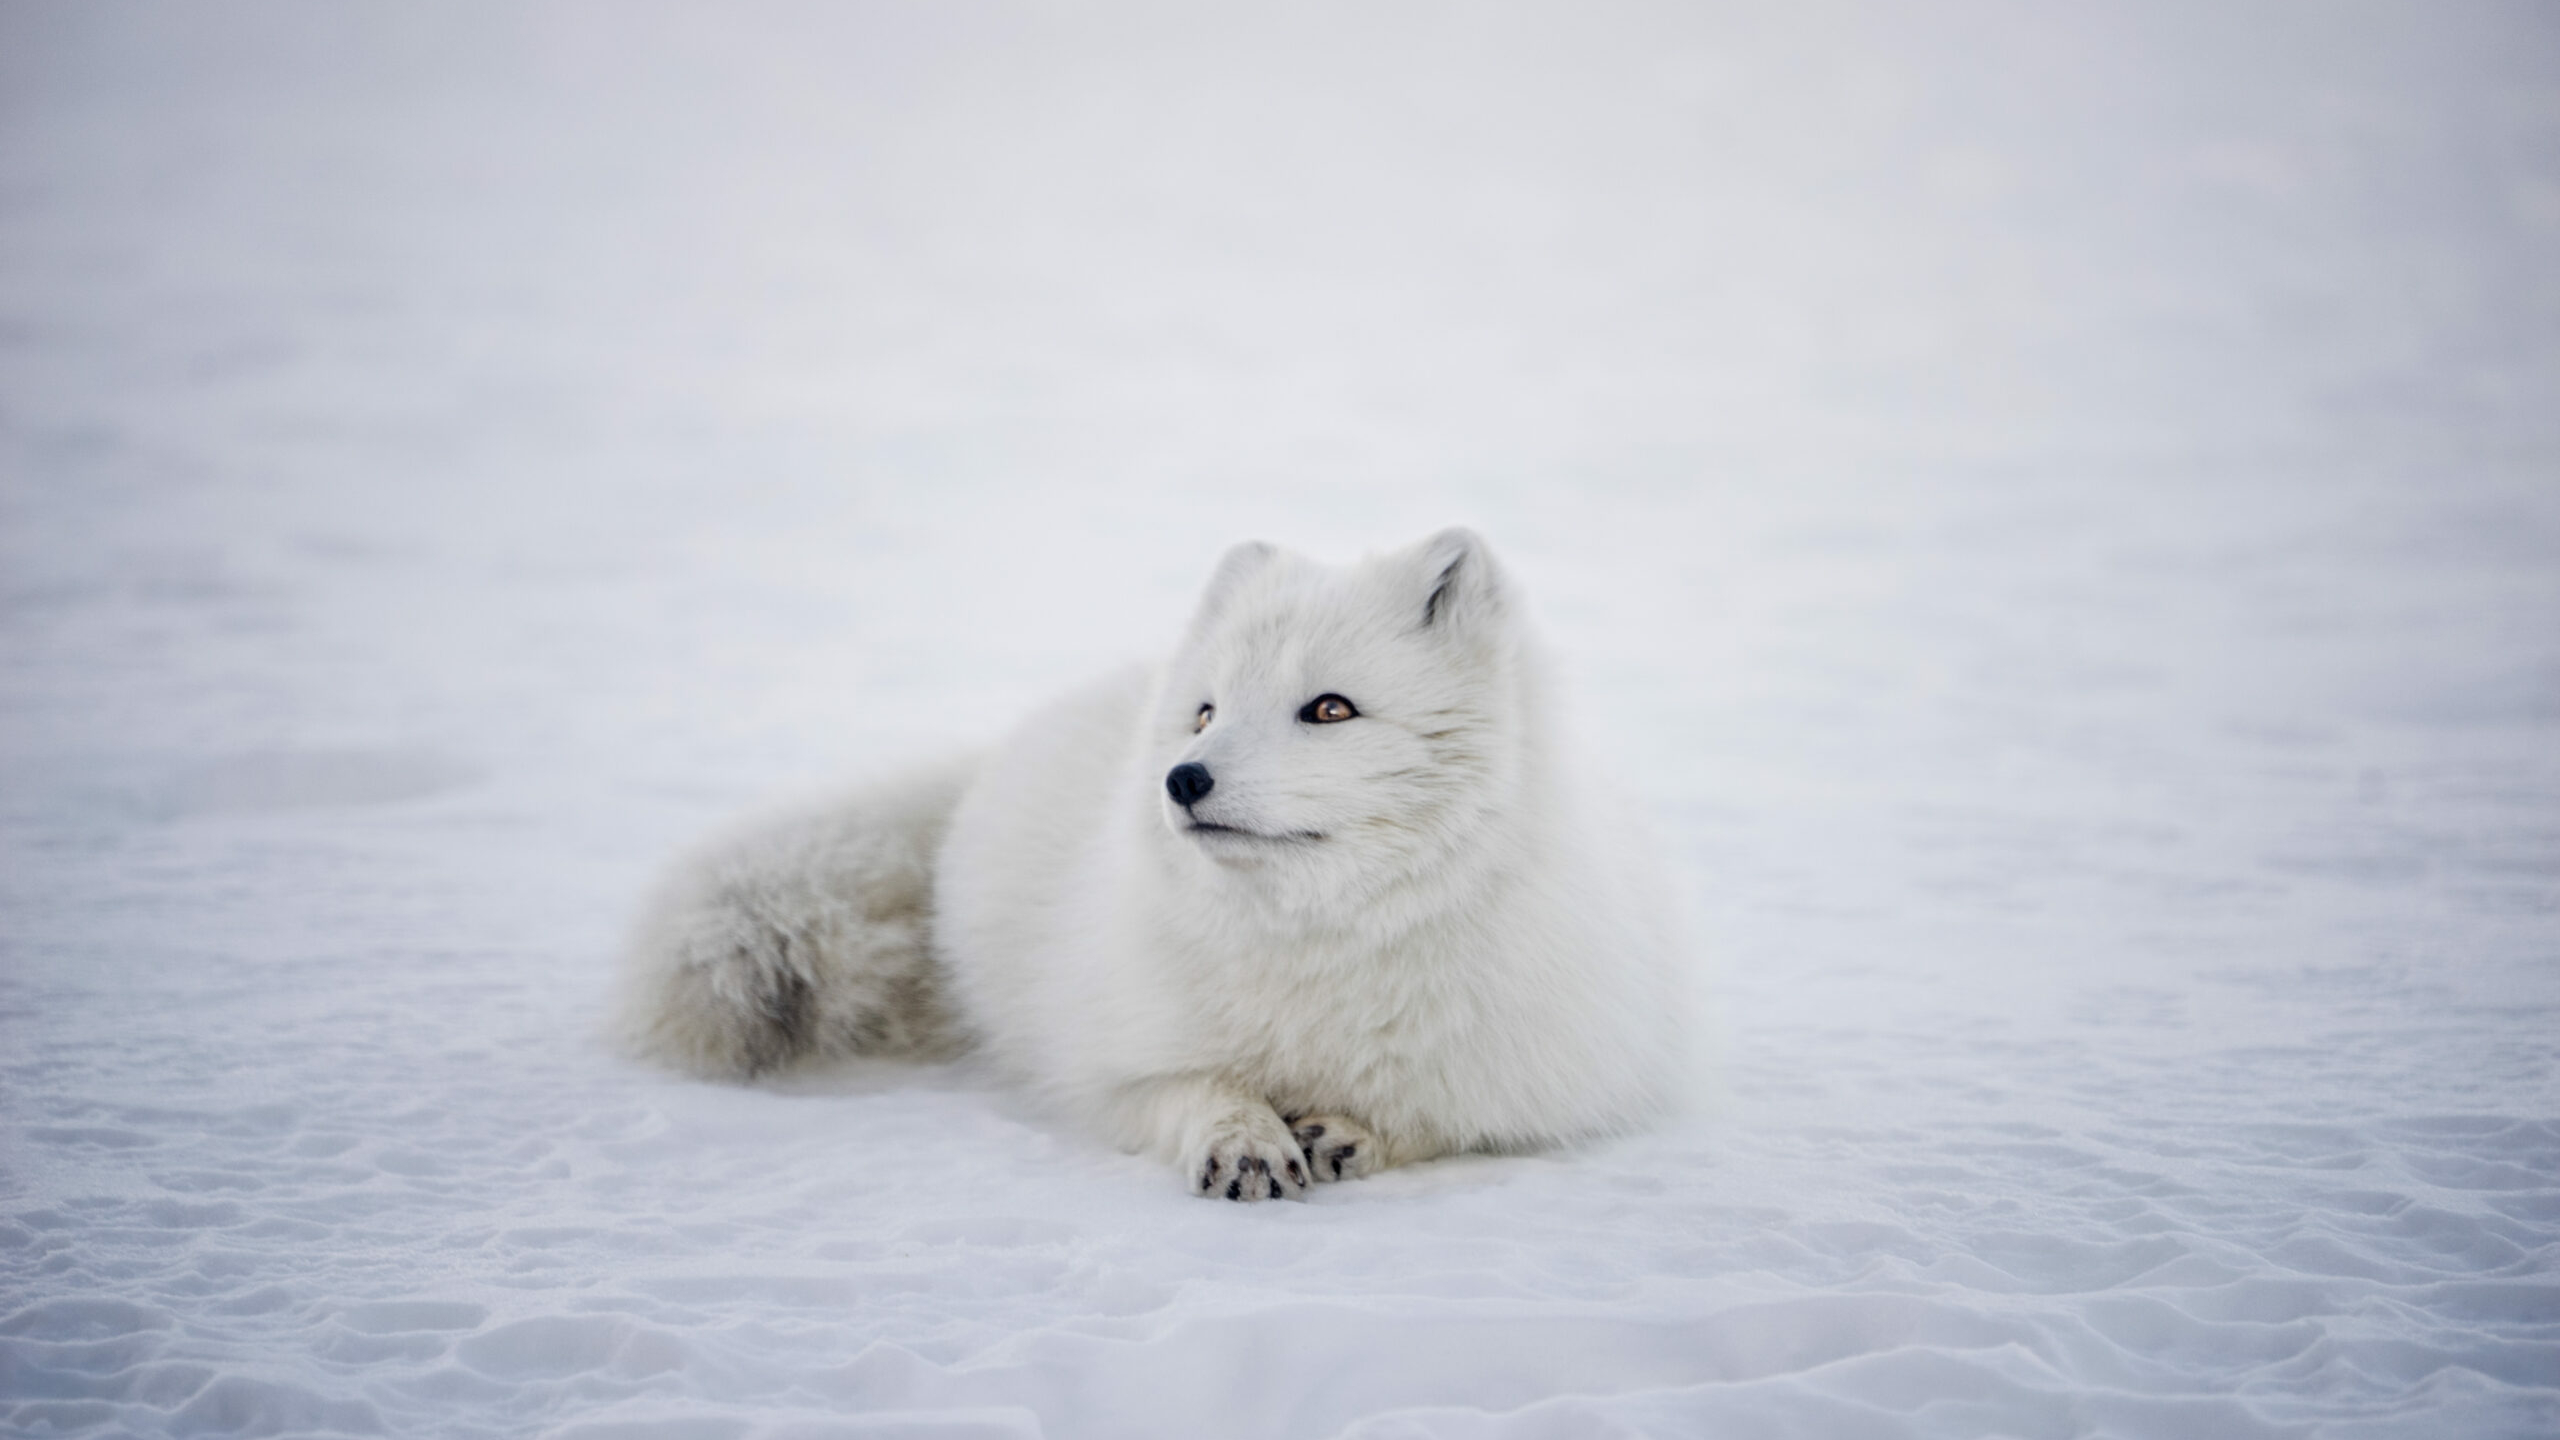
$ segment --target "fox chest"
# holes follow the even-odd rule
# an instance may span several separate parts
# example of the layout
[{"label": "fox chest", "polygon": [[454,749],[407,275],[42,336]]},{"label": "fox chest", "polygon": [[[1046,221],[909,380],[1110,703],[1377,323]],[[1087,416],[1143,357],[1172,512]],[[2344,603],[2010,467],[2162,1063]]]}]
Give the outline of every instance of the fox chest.
[{"label": "fox chest", "polygon": [[1414,973],[1418,967],[1374,963],[1317,967],[1260,966],[1196,989],[1189,1010],[1201,1068],[1224,1073],[1283,1107],[1380,1116],[1419,1104],[1440,1109],[1436,1096],[1465,1095],[1493,1099],[1499,1087],[1498,1031],[1486,997],[1447,977]]}]

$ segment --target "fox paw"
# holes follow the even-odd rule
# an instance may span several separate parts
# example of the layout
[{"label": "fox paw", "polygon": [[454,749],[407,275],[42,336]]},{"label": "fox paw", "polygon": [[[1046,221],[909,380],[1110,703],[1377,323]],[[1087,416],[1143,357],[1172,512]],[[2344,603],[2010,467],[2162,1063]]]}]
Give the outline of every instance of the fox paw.
[{"label": "fox paw", "polygon": [[1259,1116],[1241,1115],[1214,1130],[1195,1158],[1190,1175],[1195,1195],[1247,1202],[1302,1197],[1312,1179],[1305,1156],[1291,1134],[1274,1113],[1264,1108]]},{"label": "fox paw", "polygon": [[1362,1178],[1378,1168],[1380,1147],[1374,1135],[1357,1122],[1335,1114],[1305,1114],[1284,1118],[1313,1178],[1317,1183]]}]

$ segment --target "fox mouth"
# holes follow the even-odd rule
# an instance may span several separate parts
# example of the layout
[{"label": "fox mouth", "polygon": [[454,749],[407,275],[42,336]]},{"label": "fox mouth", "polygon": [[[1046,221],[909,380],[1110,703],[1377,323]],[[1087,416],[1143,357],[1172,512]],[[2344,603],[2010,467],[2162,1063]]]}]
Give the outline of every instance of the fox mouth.
[{"label": "fox mouth", "polygon": [[1211,835],[1279,843],[1309,843],[1323,840],[1325,836],[1321,832],[1307,831],[1281,832],[1264,832],[1213,822],[1194,819],[1187,822],[1186,829],[1194,835]]}]

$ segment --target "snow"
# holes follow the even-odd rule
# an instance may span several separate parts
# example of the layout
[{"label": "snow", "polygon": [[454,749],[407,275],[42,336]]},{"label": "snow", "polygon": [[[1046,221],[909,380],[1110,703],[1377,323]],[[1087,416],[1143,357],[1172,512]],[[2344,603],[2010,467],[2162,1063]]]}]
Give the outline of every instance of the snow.
[{"label": "snow", "polygon": [[[2560,1432],[2560,33],[2532,6],[1178,9],[15,6],[0,11],[0,1427],[17,1434],[647,1436],[2515,1435]],[[738,810],[986,738],[1048,691],[1166,644],[1218,551],[1252,535],[1343,558],[1463,521],[1492,537],[1568,660],[1585,722],[1675,847],[1718,998],[1719,1094],[1680,1125],[1568,1154],[1449,1160],[1250,1210],[1190,1200],[1175,1177],[1062,1129],[968,1067],[860,1070],[756,1090],[685,1083],[616,1061],[596,1039],[619,933],[656,864]]]}]

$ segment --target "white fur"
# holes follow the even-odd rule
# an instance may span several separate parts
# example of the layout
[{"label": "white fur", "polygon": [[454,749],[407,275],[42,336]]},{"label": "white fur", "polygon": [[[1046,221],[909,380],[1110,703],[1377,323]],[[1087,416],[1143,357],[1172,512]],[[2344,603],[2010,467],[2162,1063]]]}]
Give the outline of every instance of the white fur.
[{"label": "white fur", "polygon": [[[1493,557],[1472,533],[1454,529],[1401,552],[1334,569],[1256,544],[1229,552],[1169,665],[1111,675],[1052,703],[1003,740],[965,782],[934,864],[929,938],[904,933],[871,952],[908,945],[981,1050],[1053,1106],[1117,1141],[1179,1165],[1196,1190],[1252,1200],[1455,1150],[1525,1148],[1620,1130],[1655,1116],[1681,1093],[1692,1034],[1684,955],[1653,841],[1599,778],[1574,768],[1557,740],[1540,662]],[[936,823],[928,784],[797,825],[712,862],[681,870],[643,932],[627,1016],[642,1049],[695,1070],[749,1075],[776,1058],[864,1049],[843,1002],[818,1026],[774,996],[776,934],[813,935],[801,911],[863,912],[836,897],[882,871],[879,854]],[[1167,794],[1166,773],[1186,761],[1207,766],[1215,785],[1188,813]],[[807,992],[883,963],[874,953],[855,964],[809,959],[801,999],[824,1012],[827,997]],[[1326,693],[1350,699],[1358,718],[1314,725],[1300,711]],[[939,1034],[930,1018],[871,1022],[873,1035]],[[859,923],[818,943],[859,949]],[[749,882],[760,864],[792,872]]]}]

